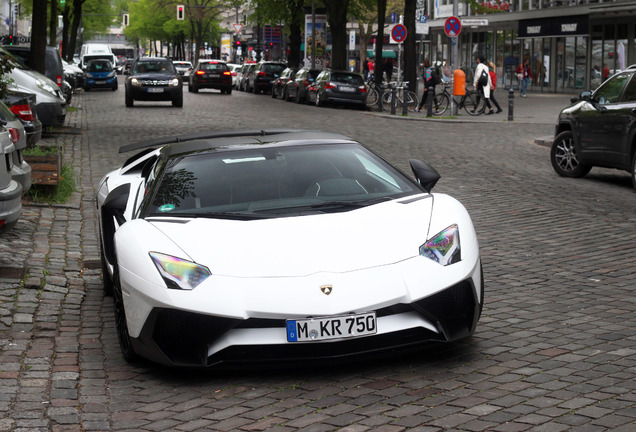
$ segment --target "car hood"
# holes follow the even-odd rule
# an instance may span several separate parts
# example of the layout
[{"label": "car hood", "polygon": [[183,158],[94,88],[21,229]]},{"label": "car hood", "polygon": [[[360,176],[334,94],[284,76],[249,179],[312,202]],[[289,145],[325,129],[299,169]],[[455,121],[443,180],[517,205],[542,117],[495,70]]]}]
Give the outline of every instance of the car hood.
[{"label": "car hood", "polygon": [[113,76],[114,71],[109,71],[105,72],[90,72],[88,73],[91,77],[96,78],[107,78]]},{"label": "car hood", "polygon": [[433,205],[432,195],[412,202],[407,199],[383,203],[348,212],[243,221],[199,218],[185,224],[165,221],[151,220],[152,224],[182,249],[193,261],[208,266],[213,274],[231,276],[251,277],[304,276],[320,272],[346,272],[391,264],[419,255],[419,247],[425,242]]}]

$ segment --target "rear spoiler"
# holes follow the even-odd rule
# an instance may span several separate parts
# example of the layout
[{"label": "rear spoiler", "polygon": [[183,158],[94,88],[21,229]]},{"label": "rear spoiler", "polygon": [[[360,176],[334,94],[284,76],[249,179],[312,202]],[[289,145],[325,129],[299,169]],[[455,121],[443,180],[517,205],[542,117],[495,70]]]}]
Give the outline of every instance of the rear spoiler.
[{"label": "rear spoiler", "polygon": [[239,137],[243,136],[248,137],[265,136],[289,133],[308,132],[308,130],[296,129],[270,129],[268,130],[229,130],[209,132],[200,132],[176,136],[163,137],[151,140],[130,144],[119,148],[119,153],[124,153],[146,149],[159,147],[164,145],[187,142],[196,140],[235,137]]}]

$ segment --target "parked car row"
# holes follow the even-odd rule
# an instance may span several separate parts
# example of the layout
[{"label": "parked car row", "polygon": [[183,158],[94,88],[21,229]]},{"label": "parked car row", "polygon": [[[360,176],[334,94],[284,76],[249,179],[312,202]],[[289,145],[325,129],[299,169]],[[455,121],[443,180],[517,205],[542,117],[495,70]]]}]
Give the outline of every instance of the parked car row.
[{"label": "parked car row", "polygon": [[[236,86],[239,90],[257,93],[261,91],[270,93],[273,98],[280,98],[286,101],[313,104],[320,106],[331,103],[354,105],[362,109],[366,108],[367,89],[362,76],[358,73],[354,72],[326,69],[322,71],[305,67],[300,69],[285,67],[280,70],[280,63],[275,70],[269,62],[254,64],[245,64],[238,73]],[[270,75],[267,71],[273,71]],[[269,80],[269,84],[265,83]]]}]

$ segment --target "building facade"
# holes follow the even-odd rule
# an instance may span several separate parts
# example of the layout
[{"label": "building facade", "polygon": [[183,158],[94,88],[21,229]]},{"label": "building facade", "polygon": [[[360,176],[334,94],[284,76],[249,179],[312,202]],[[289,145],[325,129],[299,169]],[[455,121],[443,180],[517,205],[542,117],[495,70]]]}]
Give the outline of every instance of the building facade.
[{"label": "building facade", "polygon": [[465,22],[455,40],[447,35],[446,20],[452,13],[452,3],[443,4],[445,0],[434,0],[442,5],[429,9],[439,13],[429,25],[429,42],[427,56],[434,60],[442,60],[452,65],[453,49],[456,49],[457,67],[464,69],[470,81],[476,58],[479,54],[496,64],[499,82],[507,86],[517,84],[514,68],[525,59],[529,59],[532,73],[531,90],[541,92],[577,93],[584,89],[594,89],[607,77],[636,63],[636,0],[603,1],[599,0],[514,0],[510,2],[495,0],[479,4],[475,2],[457,9],[460,21]]}]

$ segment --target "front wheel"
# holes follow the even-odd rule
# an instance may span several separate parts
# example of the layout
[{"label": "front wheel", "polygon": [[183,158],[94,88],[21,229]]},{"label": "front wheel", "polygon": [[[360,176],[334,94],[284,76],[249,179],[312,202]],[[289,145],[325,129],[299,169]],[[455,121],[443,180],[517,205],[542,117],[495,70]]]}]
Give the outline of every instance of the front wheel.
[{"label": "front wheel", "polygon": [[366,101],[366,105],[367,107],[371,107],[376,106],[378,101],[379,95],[378,91],[374,88],[370,88],[369,87]]},{"label": "front wheel", "polygon": [[406,102],[408,111],[414,112],[413,111],[418,107],[419,103],[419,98],[415,92],[411,91],[407,91],[406,96]]},{"label": "front wheel", "polygon": [[[553,168],[557,174],[563,177],[579,178],[584,176],[590,171],[591,166],[581,162],[573,141],[573,135],[571,131],[562,131],[555,139],[552,146],[550,156]],[[634,162],[632,165],[632,172],[634,172]],[[632,178],[634,182],[634,174]]]},{"label": "front wheel", "polygon": [[125,95],[125,101],[126,107],[133,107],[134,104],[132,96],[130,96],[127,92]]},{"label": "front wheel", "polygon": [[635,189],[636,189],[636,154],[635,154],[632,161],[632,171],[631,169],[632,177],[632,184]]},{"label": "front wheel", "polygon": [[477,109],[478,102],[477,101],[476,93],[472,92],[467,92],[465,96],[462,99],[462,103],[465,110],[469,115],[475,116],[481,114]]},{"label": "front wheel", "polygon": [[[390,91],[388,91],[383,94],[381,102],[382,102],[382,106],[384,111],[386,111],[390,112],[392,108],[393,98],[393,93]],[[400,106],[399,99],[396,94],[395,100],[396,106],[396,110],[400,110],[399,109]]]},{"label": "front wheel", "polygon": [[447,110],[450,104],[450,99],[445,93],[441,93],[436,95],[433,101],[432,114],[435,116],[442,116]]}]

